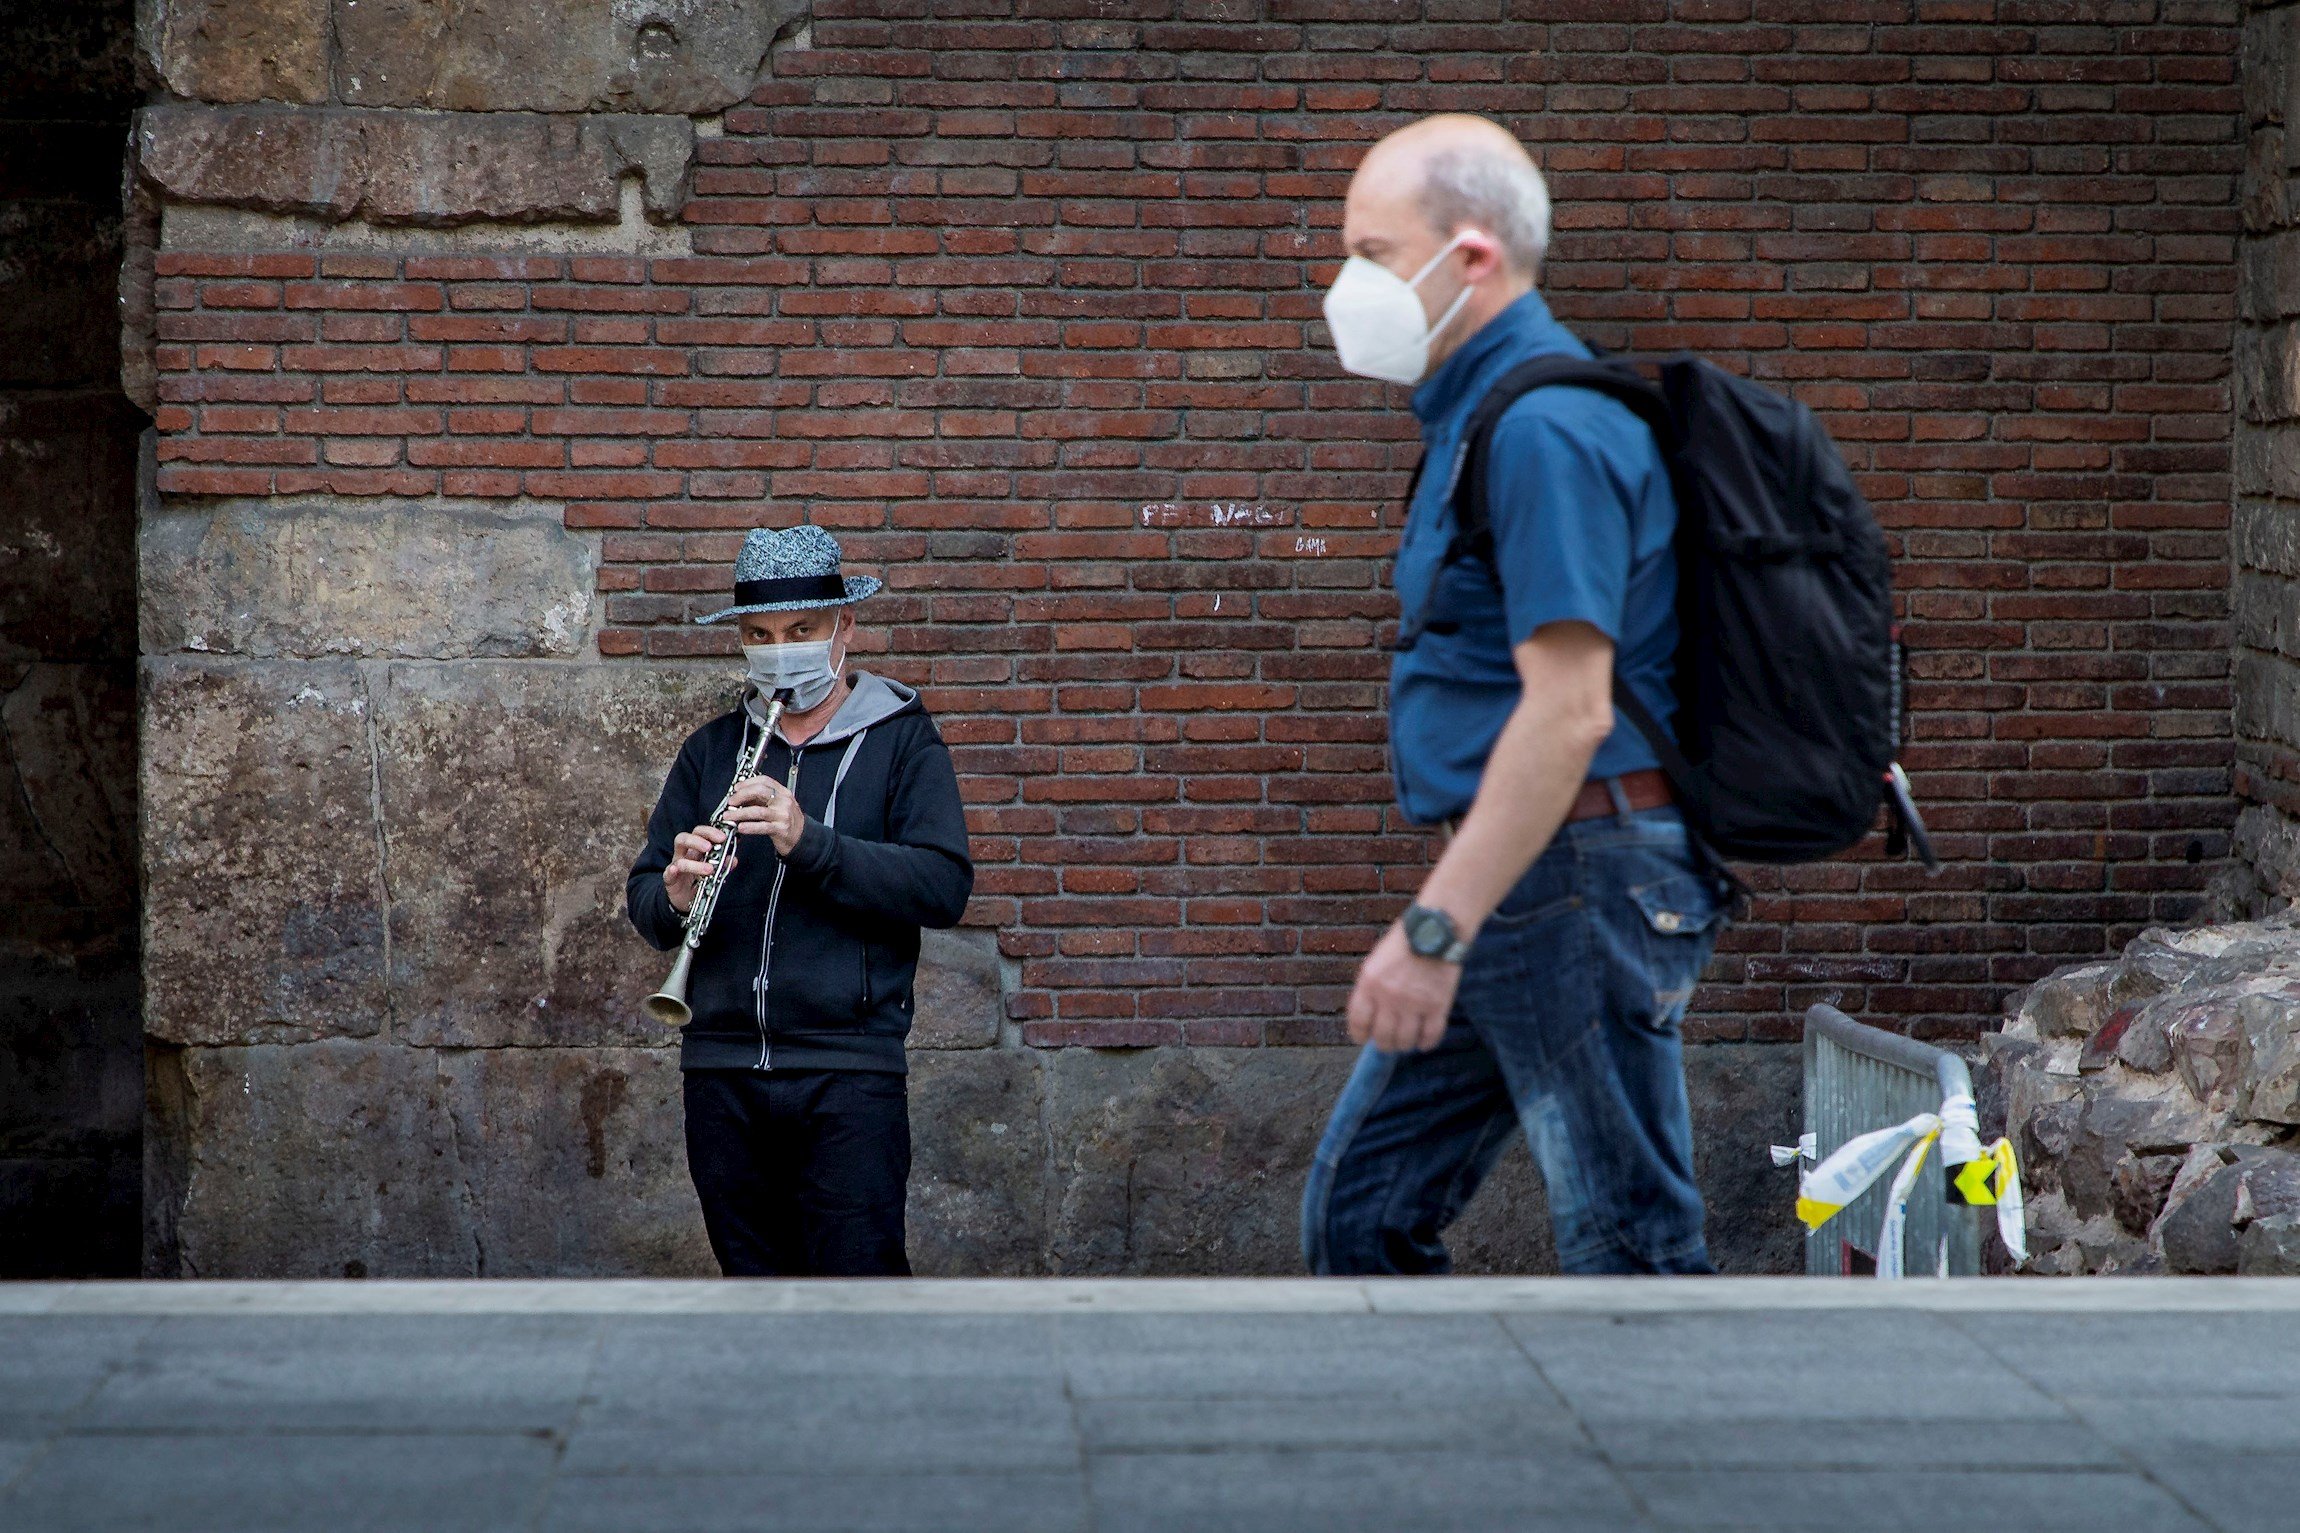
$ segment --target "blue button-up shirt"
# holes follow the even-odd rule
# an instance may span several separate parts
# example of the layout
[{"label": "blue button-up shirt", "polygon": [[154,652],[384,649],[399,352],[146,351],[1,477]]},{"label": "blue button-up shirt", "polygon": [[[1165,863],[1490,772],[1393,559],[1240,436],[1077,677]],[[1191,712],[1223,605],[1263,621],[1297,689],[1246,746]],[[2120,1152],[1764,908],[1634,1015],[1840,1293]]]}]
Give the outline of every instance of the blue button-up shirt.
[{"label": "blue button-up shirt", "polygon": [[[1478,561],[1440,568],[1456,526],[1450,494],[1466,419],[1495,380],[1518,362],[1542,354],[1590,355],[1587,347],[1555,320],[1538,293],[1527,293],[1473,334],[1412,396],[1428,458],[1397,556],[1394,577],[1402,613],[1410,625],[1443,580],[1442,612],[1461,626],[1451,633],[1426,633],[1393,660],[1390,707],[1392,758],[1399,800],[1410,820],[1431,824],[1468,811],[1488,757],[1522,690],[1512,651],[1546,624],[1577,619],[1603,632],[1616,646],[1615,669],[1658,718],[1671,718],[1676,576],[1671,547],[1677,513],[1666,470],[1650,431],[1625,405],[1590,390],[1552,385],[1524,395],[1502,415],[1489,459],[1489,501],[1499,589]],[[1627,720],[1617,717],[1615,729],[1591,763],[1591,776],[1608,776],[1657,765],[1650,748]]]}]

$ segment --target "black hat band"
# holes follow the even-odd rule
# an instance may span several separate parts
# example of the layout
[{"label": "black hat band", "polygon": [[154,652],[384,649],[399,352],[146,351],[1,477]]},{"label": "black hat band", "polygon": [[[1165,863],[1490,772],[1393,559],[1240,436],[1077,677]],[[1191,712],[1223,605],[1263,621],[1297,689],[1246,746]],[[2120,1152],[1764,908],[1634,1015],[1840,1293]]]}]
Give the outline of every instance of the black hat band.
[{"label": "black hat band", "polygon": [[737,581],[734,586],[735,605],[746,606],[798,601],[823,601],[844,603],[848,599],[846,583],[841,574],[831,574]]}]

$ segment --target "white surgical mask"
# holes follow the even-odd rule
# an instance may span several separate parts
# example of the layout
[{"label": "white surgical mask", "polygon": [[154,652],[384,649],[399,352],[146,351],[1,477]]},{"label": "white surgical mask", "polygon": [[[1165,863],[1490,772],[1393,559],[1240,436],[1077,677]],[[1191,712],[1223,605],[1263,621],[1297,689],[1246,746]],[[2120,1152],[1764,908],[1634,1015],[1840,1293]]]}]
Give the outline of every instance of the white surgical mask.
[{"label": "white surgical mask", "polygon": [[764,698],[771,698],[776,691],[788,690],[792,695],[788,707],[793,713],[803,713],[823,702],[838,682],[841,666],[832,659],[833,640],[743,646],[750,680]]},{"label": "white surgical mask", "polygon": [[1322,303],[1342,367],[1355,374],[1406,385],[1417,384],[1428,370],[1430,345],[1467,303],[1475,284],[1467,285],[1434,324],[1429,323],[1414,289],[1464,237],[1456,234],[1409,281],[1368,258],[1352,255],[1344,264]]}]

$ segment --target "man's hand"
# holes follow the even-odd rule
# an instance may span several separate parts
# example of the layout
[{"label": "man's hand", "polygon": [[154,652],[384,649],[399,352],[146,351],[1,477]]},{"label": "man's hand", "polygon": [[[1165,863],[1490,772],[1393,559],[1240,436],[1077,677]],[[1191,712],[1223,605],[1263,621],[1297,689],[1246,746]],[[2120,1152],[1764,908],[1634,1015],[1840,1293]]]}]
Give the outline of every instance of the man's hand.
[{"label": "man's hand", "polygon": [[754,777],[739,785],[733,794],[727,817],[743,835],[768,835],[778,855],[788,856],[795,847],[807,821],[792,791],[769,777]]},{"label": "man's hand", "polygon": [[1424,1051],[1435,1047],[1444,1033],[1461,976],[1461,965],[1415,955],[1408,946],[1401,925],[1393,922],[1361,966],[1347,1011],[1348,1036],[1356,1043],[1370,1042],[1387,1052]]},{"label": "man's hand", "polygon": [[[673,908],[683,915],[691,909],[695,895],[702,881],[710,874],[712,849],[725,838],[725,833],[705,824],[690,832],[677,834],[674,843],[674,860],[664,869],[663,878],[666,893]],[[731,870],[737,856],[734,847],[729,845],[724,855]]]}]

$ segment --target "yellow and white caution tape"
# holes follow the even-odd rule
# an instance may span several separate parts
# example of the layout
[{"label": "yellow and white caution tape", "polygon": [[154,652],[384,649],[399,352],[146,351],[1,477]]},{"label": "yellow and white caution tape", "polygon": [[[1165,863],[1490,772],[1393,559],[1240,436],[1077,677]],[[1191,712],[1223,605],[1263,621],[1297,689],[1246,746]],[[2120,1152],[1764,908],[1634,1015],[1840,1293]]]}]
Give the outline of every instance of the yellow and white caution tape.
[{"label": "yellow and white caution tape", "polygon": [[1859,1135],[1845,1143],[1813,1169],[1801,1174],[1796,1214],[1811,1229],[1816,1229],[1861,1195],[1897,1159],[1913,1145],[1929,1145],[1941,1130],[1941,1116],[1928,1112],[1915,1115],[1899,1125]]},{"label": "yellow and white caution tape", "polygon": [[1976,1206],[1994,1204],[1999,1235],[2017,1263],[2026,1259],[2023,1199],[2016,1153],[2009,1139],[2001,1137],[1949,1177],[1949,1201]]},{"label": "yellow and white caution tape", "polygon": [[[1984,1148],[1979,1141],[1976,1105],[1971,1096],[1945,1098],[1940,1113],[1920,1113],[1897,1125],[1854,1137],[1801,1177],[1796,1214],[1813,1231],[1862,1195],[1897,1158],[1901,1164],[1889,1188],[1876,1251],[1876,1273],[1881,1279],[1904,1276],[1903,1251],[1907,1201],[1933,1143],[1939,1140],[1951,1201],[1995,1205],[2000,1236],[2017,1263],[2027,1258],[2018,1163],[2009,1140],[2002,1138]],[[1776,1165],[1811,1157],[1808,1134],[1796,1149],[1773,1147]]]}]

